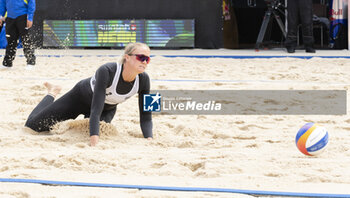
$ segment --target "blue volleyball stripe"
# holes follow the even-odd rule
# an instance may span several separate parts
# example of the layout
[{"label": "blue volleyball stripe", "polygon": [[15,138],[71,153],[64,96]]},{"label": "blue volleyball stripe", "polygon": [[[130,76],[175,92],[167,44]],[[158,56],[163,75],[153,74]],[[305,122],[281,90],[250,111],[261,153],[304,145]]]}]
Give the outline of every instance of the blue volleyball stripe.
[{"label": "blue volleyball stripe", "polygon": [[312,146],[308,148],[307,149],[308,152],[314,152],[319,150],[326,146],[328,142],[328,131],[325,136],[322,139]]},{"label": "blue volleyball stripe", "polygon": [[306,124],[301,128],[300,129],[297,134],[296,137],[296,141],[295,139],[296,144],[297,144],[301,136],[307,131],[315,124],[311,122],[312,123],[308,123]]}]

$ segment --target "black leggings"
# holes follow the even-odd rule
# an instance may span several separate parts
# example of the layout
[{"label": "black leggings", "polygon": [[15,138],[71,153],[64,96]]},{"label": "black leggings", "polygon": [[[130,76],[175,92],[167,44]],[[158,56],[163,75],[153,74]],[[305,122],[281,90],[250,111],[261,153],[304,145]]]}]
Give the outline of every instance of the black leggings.
[{"label": "black leggings", "polygon": [[[74,119],[82,113],[87,119],[90,114],[90,106],[83,103],[82,100],[82,95],[80,91],[79,83],[71,90],[60,98],[54,101],[54,97],[50,95],[46,95],[41,101],[34,109],[29,116],[25,124],[28,127],[38,132],[46,131],[50,130],[52,126],[58,122],[64,121],[70,119]],[[115,114],[116,110],[116,105],[113,109],[105,110],[102,112],[100,120],[109,123],[111,122]]]},{"label": "black leggings", "polygon": [[10,18],[6,18],[6,37],[8,44],[6,48],[6,52],[4,57],[3,64],[8,66],[12,66],[12,63],[15,58],[16,55],[18,39],[21,38],[22,40],[23,50],[24,54],[27,59],[27,64],[31,64],[34,65],[35,63],[34,47],[29,35],[28,29],[26,29],[27,23],[27,15],[22,15],[14,19]]}]

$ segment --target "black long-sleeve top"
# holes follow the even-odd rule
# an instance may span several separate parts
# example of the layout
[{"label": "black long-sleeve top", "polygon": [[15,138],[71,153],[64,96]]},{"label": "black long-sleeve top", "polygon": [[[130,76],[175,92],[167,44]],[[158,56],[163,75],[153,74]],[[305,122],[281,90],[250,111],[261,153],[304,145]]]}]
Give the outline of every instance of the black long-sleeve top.
[{"label": "black long-sleeve top", "polygon": [[[96,71],[95,76],[95,80],[96,80],[93,92],[89,92],[92,94],[92,98],[90,116],[90,136],[95,135],[99,135],[99,122],[101,118],[101,114],[105,111],[113,110],[118,104],[111,105],[105,103],[106,93],[106,88],[110,87],[116,74],[117,63],[108,63],[103,65]],[[143,72],[144,73],[139,74],[139,81],[138,100],[140,120],[140,125],[144,138],[153,137],[152,130],[153,125],[151,112],[143,112],[143,94],[149,94],[150,90],[150,81],[149,77],[147,73]],[[125,94],[131,91],[135,81],[131,82],[125,82],[122,76],[123,67],[122,67],[117,86],[117,90],[116,90],[118,94]],[[90,86],[90,78],[86,80]]]}]

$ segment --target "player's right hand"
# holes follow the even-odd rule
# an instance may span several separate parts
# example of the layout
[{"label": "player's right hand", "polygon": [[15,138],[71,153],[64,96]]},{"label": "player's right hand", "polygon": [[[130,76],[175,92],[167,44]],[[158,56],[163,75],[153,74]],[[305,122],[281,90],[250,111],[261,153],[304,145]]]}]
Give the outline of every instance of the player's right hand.
[{"label": "player's right hand", "polygon": [[97,135],[94,135],[90,136],[90,146],[96,146],[98,142],[99,138],[99,136]]}]

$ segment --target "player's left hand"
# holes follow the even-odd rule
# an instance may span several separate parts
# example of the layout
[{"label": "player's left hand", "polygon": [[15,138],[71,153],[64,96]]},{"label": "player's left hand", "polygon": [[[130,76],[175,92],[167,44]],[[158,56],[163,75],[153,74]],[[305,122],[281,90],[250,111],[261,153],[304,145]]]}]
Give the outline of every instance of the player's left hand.
[{"label": "player's left hand", "polygon": [[32,21],[28,20],[27,19],[27,24],[26,28],[28,29],[32,27],[33,23]]}]

